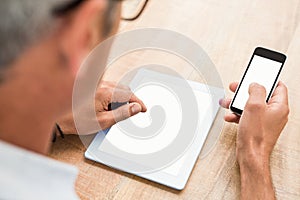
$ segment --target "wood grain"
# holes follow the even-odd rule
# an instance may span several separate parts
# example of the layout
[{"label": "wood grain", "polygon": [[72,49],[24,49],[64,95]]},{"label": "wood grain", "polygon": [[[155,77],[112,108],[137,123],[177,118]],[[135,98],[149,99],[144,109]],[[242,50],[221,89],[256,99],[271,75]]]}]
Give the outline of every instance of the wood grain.
[{"label": "wood grain", "polygon": [[[187,1],[177,0],[150,0],[142,16],[133,22],[122,22],[120,32],[147,27],[154,27],[163,28],[179,32],[189,37],[198,43],[208,54],[214,63],[221,77],[225,88],[230,82],[239,80],[255,47],[262,46],[282,51],[288,55],[288,60],[281,78],[288,86],[291,112],[288,124],[282,134],[272,154],[271,165],[273,181],[278,199],[300,199],[300,103],[300,69],[299,65],[300,59],[300,29],[299,25],[300,15],[300,0],[294,0],[285,1],[279,0],[227,0],[223,1],[215,0],[191,0]],[[78,166],[80,173],[75,188],[82,199],[201,199],[238,199],[240,192],[239,170],[235,158],[236,125],[224,124],[220,115],[210,134],[216,133],[221,127],[220,137],[215,147],[208,156],[198,160],[196,165],[185,189],[179,192],[135,176],[120,172],[97,163],[85,160],[83,155],[85,148],[77,136],[67,136],[64,140],[60,139],[53,145],[50,156],[54,158]],[[187,63],[173,55],[166,55],[153,51],[144,51],[131,54],[115,62],[106,75],[106,80],[119,80],[125,73],[142,64],[157,62],[172,67],[181,74],[188,76],[191,68]],[[227,89],[228,96],[232,96]]]}]

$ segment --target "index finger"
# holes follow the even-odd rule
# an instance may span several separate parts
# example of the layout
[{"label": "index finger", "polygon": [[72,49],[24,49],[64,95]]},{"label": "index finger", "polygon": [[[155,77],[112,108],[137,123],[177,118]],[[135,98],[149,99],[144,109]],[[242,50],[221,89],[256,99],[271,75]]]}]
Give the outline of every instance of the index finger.
[{"label": "index finger", "polygon": [[141,105],[142,109],[142,112],[146,112],[147,110],[146,106],[145,105],[142,100],[141,100],[129,90],[127,90],[115,88],[113,91],[112,97],[112,101],[114,101],[119,102],[117,101],[125,102],[125,101],[130,103],[134,103],[135,102]]},{"label": "index finger", "polygon": [[231,84],[230,82],[229,89],[233,92],[235,92],[237,88],[239,83],[237,82],[232,82]]},{"label": "index finger", "polygon": [[130,87],[126,86],[126,85],[115,83],[117,82],[106,81],[102,80],[99,85],[101,87],[105,87],[118,89],[122,89],[130,91]]},{"label": "index finger", "polygon": [[146,106],[143,102],[143,101],[139,99],[136,95],[132,93],[132,95],[130,97],[129,102],[131,103],[135,102],[140,104],[142,107],[142,112],[146,112],[147,111],[147,107]]}]

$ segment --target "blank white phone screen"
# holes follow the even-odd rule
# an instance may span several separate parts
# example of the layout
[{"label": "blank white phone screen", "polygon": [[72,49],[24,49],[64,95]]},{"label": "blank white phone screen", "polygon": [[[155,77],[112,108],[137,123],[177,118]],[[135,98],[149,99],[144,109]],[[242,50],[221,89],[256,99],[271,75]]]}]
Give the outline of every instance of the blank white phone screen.
[{"label": "blank white phone screen", "polygon": [[232,106],[241,110],[244,110],[244,108],[249,97],[248,90],[251,83],[257,83],[265,87],[267,94],[266,101],[269,94],[281,68],[282,63],[256,55],[255,54],[246,74],[243,81],[240,86],[238,93],[232,105]]}]

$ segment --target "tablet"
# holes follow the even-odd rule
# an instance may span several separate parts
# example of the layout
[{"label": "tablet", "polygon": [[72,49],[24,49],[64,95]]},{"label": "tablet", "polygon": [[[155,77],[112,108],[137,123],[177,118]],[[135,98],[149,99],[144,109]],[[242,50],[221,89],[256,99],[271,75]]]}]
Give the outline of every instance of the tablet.
[{"label": "tablet", "polygon": [[[193,138],[178,157],[174,161],[153,170],[138,171],[141,169],[148,169],[143,167],[150,165],[147,161],[148,156],[164,150],[175,140],[181,125],[182,117],[182,106],[173,92],[168,88],[159,82],[168,80],[168,84],[173,84],[169,87],[177,88],[181,91],[184,90],[178,77],[168,75],[146,69],[140,69],[137,73],[133,80],[131,81],[130,86],[133,91],[146,105],[148,109],[147,113],[141,113],[133,117],[113,126],[108,130],[99,132],[90,145],[85,153],[86,158],[125,172],[133,174],[178,190],[184,189],[190,175],[206,139],[217,113],[219,109],[219,99],[224,98],[224,89],[210,86],[201,83],[190,81],[185,81],[191,88],[196,101],[196,108],[198,109],[197,126],[194,133],[185,132],[188,134],[194,134]],[[148,128],[155,120],[156,115],[149,115],[149,111],[159,105],[163,109],[166,120],[160,124],[157,122],[161,127],[158,134],[147,138],[143,131],[147,128],[148,132],[153,130]],[[139,127],[134,134],[135,129],[124,130],[121,126],[127,123],[134,124]],[[134,156],[138,156],[143,159],[134,160]],[[143,135],[143,138],[135,137],[139,134]],[[156,155],[158,161],[163,159]]]}]

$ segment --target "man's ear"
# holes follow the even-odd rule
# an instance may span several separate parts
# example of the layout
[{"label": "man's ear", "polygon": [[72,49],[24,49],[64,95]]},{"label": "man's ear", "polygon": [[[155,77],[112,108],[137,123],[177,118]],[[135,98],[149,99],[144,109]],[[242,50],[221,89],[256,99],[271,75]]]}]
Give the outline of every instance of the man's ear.
[{"label": "man's ear", "polygon": [[[100,33],[102,28],[100,22],[102,16],[106,9],[107,5],[107,1],[103,0],[89,0],[82,3],[78,9],[67,15],[62,17],[61,22],[59,29],[59,34],[58,38],[59,46],[61,52],[64,56],[66,61],[67,66],[72,70],[73,74],[76,74],[78,69],[80,66],[83,59],[87,56],[91,49],[96,37],[100,40]],[[98,25],[100,27],[95,27],[96,24],[95,21],[99,22]]]}]

